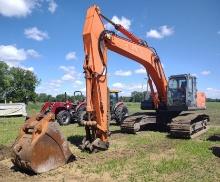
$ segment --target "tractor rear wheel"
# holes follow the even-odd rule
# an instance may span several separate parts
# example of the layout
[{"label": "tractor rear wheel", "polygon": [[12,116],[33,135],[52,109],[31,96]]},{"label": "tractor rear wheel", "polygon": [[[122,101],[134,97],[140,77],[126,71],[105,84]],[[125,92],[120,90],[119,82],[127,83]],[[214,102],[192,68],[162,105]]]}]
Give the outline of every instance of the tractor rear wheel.
[{"label": "tractor rear wheel", "polygon": [[81,122],[82,120],[86,120],[87,115],[86,108],[80,108],[77,112],[77,122],[81,127]]},{"label": "tractor rear wheel", "polygon": [[120,125],[123,121],[126,116],[128,116],[128,110],[126,106],[124,105],[119,105],[115,110],[115,119],[117,124]]},{"label": "tractor rear wheel", "polygon": [[71,115],[68,111],[64,110],[60,111],[57,115],[57,122],[61,125],[66,125],[70,124],[71,120]]}]

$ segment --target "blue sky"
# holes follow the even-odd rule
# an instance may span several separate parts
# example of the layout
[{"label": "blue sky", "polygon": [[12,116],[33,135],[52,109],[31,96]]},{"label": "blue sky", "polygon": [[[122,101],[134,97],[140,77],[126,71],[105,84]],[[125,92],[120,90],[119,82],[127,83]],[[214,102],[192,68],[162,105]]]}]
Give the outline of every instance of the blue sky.
[{"label": "blue sky", "polygon": [[[54,95],[67,91],[70,95],[76,90],[81,90],[85,91],[84,79],[82,66],[84,59],[82,36],[82,30],[86,11],[89,6],[96,4],[100,6],[102,13],[117,23],[121,23],[136,35],[145,40],[157,50],[163,64],[167,77],[173,74],[191,73],[196,75],[198,79],[198,86],[199,90],[205,91],[208,97],[216,98],[220,98],[220,10],[220,1],[216,0],[186,0],[182,1],[168,0],[152,0],[122,1],[106,0],[88,1],[48,0],[0,0],[0,58],[12,66],[17,66],[34,71],[37,76],[41,79],[41,83],[37,89],[37,92],[44,92]],[[146,75],[141,66],[133,61],[111,52],[108,53],[109,77],[109,87],[123,90],[122,94],[127,95],[134,90],[142,90],[146,89],[145,79]]]}]

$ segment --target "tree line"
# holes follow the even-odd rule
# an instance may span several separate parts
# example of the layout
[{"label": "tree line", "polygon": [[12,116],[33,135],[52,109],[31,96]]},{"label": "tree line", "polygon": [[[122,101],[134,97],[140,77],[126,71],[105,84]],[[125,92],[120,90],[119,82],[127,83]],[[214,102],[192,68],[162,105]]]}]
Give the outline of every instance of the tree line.
[{"label": "tree line", "polygon": [[[59,94],[55,96],[49,95],[45,93],[39,93],[41,94],[37,94],[36,100],[39,102],[44,102],[49,101],[53,102],[55,101],[59,101],[63,102],[67,100],[74,102],[76,100],[81,100],[85,98],[85,96],[83,95],[76,95],[75,97],[67,94],[65,98],[65,94]],[[131,96],[120,96],[119,99],[120,101],[127,102],[140,102],[144,100],[149,98],[150,93],[146,91],[142,92],[134,91],[131,94]],[[206,101],[209,102],[220,102],[220,99],[215,99],[207,98]]]},{"label": "tree line", "polygon": [[209,98],[207,98],[206,101],[209,102],[220,102],[220,99],[215,98],[217,99]]},{"label": "tree line", "polygon": [[[75,95],[77,96],[69,95],[64,96],[66,95],[64,94],[59,94],[55,96],[49,95],[45,93],[39,93],[41,94],[37,94],[36,100],[39,102],[43,102],[50,101],[52,102],[57,101],[61,101],[63,102],[67,100],[73,101],[77,100],[81,100],[85,98],[85,96],[83,95]],[[119,99],[120,101],[127,102],[141,102],[146,96],[150,96],[148,95],[150,94],[145,91],[146,92],[139,92],[135,91],[131,93],[131,96],[120,96]]]},{"label": "tree line", "polygon": [[56,102],[54,101],[61,102],[65,102],[67,100],[74,102],[75,101],[80,101],[84,99],[86,97],[83,95],[68,95],[64,93],[65,94],[59,94],[55,96],[49,95],[45,93],[39,93],[41,94],[37,94],[36,101],[41,102],[48,102],[46,101],[52,102]]},{"label": "tree line", "polygon": [[40,81],[35,74],[31,71],[17,67],[9,67],[5,62],[1,61],[0,62],[0,101],[3,102],[9,101],[16,102],[22,102],[26,103],[29,101],[35,101],[37,95],[35,91],[36,88],[40,82]]},{"label": "tree line", "polygon": [[[0,102],[10,101],[15,102],[21,102],[28,103],[28,101],[38,102],[55,101],[66,101],[67,99],[71,101],[78,100],[82,100],[85,96],[79,94],[74,97],[73,95],[66,95],[66,98],[64,92],[63,94],[59,94],[55,96],[49,95],[45,93],[41,93],[37,94],[35,91],[37,86],[39,85],[40,81],[35,74],[31,71],[17,67],[9,67],[5,62],[1,61],[0,62]],[[145,99],[150,97],[149,96],[149,92],[144,91],[144,92],[133,91],[130,96],[122,96],[121,95],[120,100],[126,102],[140,102]],[[208,103],[209,102],[220,102],[220,99],[215,99],[207,98]]]}]

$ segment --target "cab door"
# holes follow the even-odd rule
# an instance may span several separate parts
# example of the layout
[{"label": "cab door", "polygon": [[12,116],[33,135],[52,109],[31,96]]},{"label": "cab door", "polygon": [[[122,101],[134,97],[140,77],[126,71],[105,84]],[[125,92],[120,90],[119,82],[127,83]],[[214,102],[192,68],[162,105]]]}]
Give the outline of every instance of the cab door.
[{"label": "cab door", "polygon": [[187,98],[186,102],[188,107],[196,107],[196,81],[195,77],[188,77],[188,82],[187,86],[188,84],[187,91],[187,95],[186,99]]}]

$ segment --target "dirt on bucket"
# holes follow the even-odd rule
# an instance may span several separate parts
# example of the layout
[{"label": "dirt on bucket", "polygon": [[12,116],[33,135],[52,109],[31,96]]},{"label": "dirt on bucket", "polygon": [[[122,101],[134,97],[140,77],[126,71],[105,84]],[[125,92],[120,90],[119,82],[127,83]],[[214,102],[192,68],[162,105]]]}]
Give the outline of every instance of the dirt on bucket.
[{"label": "dirt on bucket", "polygon": [[0,145],[0,161],[6,159],[10,158],[11,156],[11,147],[6,146],[2,145]]}]

